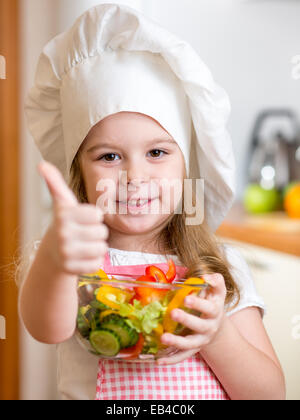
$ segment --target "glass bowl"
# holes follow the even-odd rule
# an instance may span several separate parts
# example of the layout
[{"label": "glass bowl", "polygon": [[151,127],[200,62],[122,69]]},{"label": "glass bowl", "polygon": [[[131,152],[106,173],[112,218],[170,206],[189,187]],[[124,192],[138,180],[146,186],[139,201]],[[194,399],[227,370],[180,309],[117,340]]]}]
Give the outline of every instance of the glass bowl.
[{"label": "glass bowl", "polygon": [[179,350],[165,345],[160,340],[161,335],[166,332],[183,336],[193,333],[189,329],[173,320],[170,315],[173,309],[178,308],[198,316],[202,315],[184,306],[184,299],[188,294],[200,295],[205,298],[208,285],[200,278],[178,279],[170,283],[164,283],[149,281],[146,276],[115,276],[107,275],[103,272],[105,276],[93,275],[83,275],[78,278],[78,296],[79,306],[77,320],[76,336],[82,346],[91,353],[101,358],[119,360],[125,360],[131,362],[152,362],[161,357],[172,355]]}]

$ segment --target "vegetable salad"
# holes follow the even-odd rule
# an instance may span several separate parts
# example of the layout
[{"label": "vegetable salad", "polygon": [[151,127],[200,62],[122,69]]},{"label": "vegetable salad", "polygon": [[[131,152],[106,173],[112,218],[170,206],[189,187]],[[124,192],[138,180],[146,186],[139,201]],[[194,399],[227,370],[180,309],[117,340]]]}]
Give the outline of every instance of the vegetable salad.
[{"label": "vegetable salad", "polygon": [[[176,276],[176,269],[173,260],[168,260],[169,268],[166,274],[156,266],[148,266],[145,271],[145,275],[139,277],[136,281],[141,282],[147,282],[146,286],[139,285],[128,288],[121,286],[115,287],[105,284],[105,279],[109,280],[107,274],[102,270],[87,277],[97,276],[104,279],[103,284],[93,291],[93,297],[88,304],[79,307],[77,319],[77,330],[82,338],[88,341],[93,353],[105,357],[123,359],[137,359],[142,355],[156,355],[160,350],[167,347],[160,342],[160,336],[165,332],[178,334],[185,328],[171,319],[171,310],[181,307],[186,310],[183,304],[185,297],[191,293],[197,294],[199,290],[199,284],[204,284],[204,280],[197,278],[188,278],[179,289],[151,287],[151,283],[171,284]],[[79,289],[89,283],[83,281],[79,283]]]}]

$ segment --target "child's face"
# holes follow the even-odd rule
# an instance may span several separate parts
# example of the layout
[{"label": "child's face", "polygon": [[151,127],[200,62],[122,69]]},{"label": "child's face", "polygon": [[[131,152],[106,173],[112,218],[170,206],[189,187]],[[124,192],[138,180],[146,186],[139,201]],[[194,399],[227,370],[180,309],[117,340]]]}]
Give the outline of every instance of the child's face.
[{"label": "child's face", "polygon": [[[102,209],[103,194],[115,207],[114,212],[106,211],[104,220],[110,229],[126,234],[139,234],[153,231],[174,212],[182,196],[182,187],[185,170],[184,158],[178,145],[168,133],[153,119],[143,114],[128,112],[122,112],[106,118],[92,128],[81,147],[80,162],[89,203],[100,205]],[[118,202],[136,198],[152,199],[151,204],[141,209],[132,209]],[[97,184],[108,178],[111,182],[110,187],[102,191],[97,191]],[[124,171],[123,175],[119,176],[120,171]],[[104,201],[106,207],[109,201]],[[177,188],[180,183],[181,188]]]}]

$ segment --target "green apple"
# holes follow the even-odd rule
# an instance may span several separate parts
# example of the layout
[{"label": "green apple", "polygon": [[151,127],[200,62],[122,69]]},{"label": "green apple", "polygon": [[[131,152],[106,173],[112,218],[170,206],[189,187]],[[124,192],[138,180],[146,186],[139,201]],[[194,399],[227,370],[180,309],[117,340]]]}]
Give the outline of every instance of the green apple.
[{"label": "green apple", "polygon": [[244,205],[246,209],[249,213],[257,214],[271,212],[275,210],[278,210],[281,202],[281,196],[279,191],[275,188],[271,189],[265,189],[258,184],[250,184],[246,189],[244,196]]}]

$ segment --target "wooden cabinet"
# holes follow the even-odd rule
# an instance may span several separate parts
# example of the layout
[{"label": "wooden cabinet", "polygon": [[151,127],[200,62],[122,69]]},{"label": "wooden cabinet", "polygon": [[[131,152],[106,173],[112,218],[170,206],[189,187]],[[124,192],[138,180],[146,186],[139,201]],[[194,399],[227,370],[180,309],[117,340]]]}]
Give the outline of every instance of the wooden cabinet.
[{"label": "wooden cabinet", "polygon": [[[14,281],[14,262],[17,257],[17,252],[19,244],[19,191],[18,187],[19,167],[18,118],[19,120],[18,98],[18,0],[0,0],[0,53],[6,65],[5,74],[6,78],[0,78],[0,157],[1,161],[0,168],[0,311],[2,330],[2,337],[0,341],[0,400],[7,400],[18,399],[18,371],[18,322],[17,299],[17,288]],[[2,328],[5,327],[5,335]]]}]

